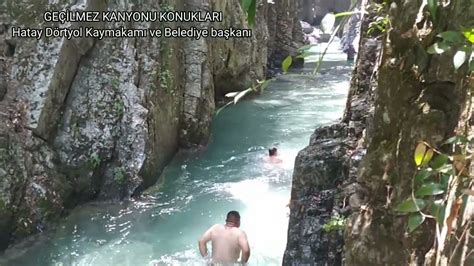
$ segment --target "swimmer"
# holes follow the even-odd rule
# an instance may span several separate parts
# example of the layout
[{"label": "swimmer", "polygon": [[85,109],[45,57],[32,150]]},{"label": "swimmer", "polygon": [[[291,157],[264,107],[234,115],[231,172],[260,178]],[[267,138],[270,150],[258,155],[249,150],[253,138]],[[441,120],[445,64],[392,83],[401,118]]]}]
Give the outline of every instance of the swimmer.
[{"label": "swimmer", "polygon": [[283,161],[279,158],[278,157],[278,152],[277,148],[273,147],[273,148],[268,150],[269,152],[269,157],[268,161],[271,163],[282,163]]},{"label": "swimmer", "polygon": [[[207,244],[210,240],[212,244],[212,263],[227,264],[241,263],[246,264],[250,256],[250,249],[246,234],[243,230],[239,229],[240,225],[240,214],[236,211],[230,211],[227,215],[226,224],[217,224],[208,229],[199,240],[199,249],[201,254],[204,258],[208,257]],[[238,260],[241,254],[240,262]]]}]

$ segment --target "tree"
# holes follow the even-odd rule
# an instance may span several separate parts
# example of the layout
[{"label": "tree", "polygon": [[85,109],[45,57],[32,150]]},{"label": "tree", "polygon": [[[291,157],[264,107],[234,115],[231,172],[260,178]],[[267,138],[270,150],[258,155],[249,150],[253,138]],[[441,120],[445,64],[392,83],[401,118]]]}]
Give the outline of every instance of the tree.
[{"label": "tree", "polygon": [[[474,88],[473,75],[469,68],[471,48],[468,28],[474,25],[474,6],[471,0],[435,1],[394,0],[386,1],[390,20],[388,31],[384,42],[375,100],[375,110],[370,132],[368,134],[368,150],[360,169],[359,182],[369,190],[368,200],[361,210],[352,214],[346,232],[346,261],[348,265],[393,265],[406,264],[451,265],[473,264],[474,256],[463,252],[456,244],[458,236],[463,245],[470,245],[467,230],[472,230],[469,210],[472,206],[472,201],[461,208],[459,203],[468,201],[467,196],[462,196],[459,191],[462,187],[454,174],[446,181],[451,190],[435,197],[443,199],[445,214],[437,224],[435,217],[423,216],[422,221],[400,212],[397,207],[410,205],[409,200],[413,199],[414,181],[419,165],[412,159],[417,145],[421,140],[440,153],[452,152],[442,142],[454,135],[469,135],[473,133],[472,122],[472,103],[471,94]],[[415,213],[426,208],[421,204],[413,204]],[[407,232],[416,224],[421,226],[412,232]],[[444,48],[434,51],[438,43]],[[462,38],[464,32],[464,39],[455,40],[451,38]]]}]

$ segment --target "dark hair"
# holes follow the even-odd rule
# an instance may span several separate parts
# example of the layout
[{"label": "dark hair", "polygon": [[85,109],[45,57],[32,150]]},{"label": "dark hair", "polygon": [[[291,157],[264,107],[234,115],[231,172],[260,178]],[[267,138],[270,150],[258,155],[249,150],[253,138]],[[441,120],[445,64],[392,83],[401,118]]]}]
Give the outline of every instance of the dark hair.
[{"label": "dark hair", "polygon": [[269,152],[269,156],[273,156],[276,155],[277,150],[278,149],[274,147],[274,148],[268,150]]},{"label": "dark hair", "polygon": [[240,221],[240,215],[238,211],[233,210],[233,211],[228,212],[226,220],[228,222],[236,222]]}]

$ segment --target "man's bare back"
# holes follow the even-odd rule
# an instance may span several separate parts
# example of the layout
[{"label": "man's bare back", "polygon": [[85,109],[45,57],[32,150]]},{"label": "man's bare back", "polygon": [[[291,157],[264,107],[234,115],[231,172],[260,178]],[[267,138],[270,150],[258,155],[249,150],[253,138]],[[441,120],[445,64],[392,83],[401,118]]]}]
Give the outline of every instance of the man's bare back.
[{"label": "man's bare back", "polygon": [[250,250],[247,237],[244,231],[238,228],[240,225],[240,216],[238,222],[228,218],[225,225],[217,224],[208,229],[204,234],[199,241],[199,246],[201,254],[203,257],[207,256],[207,250],[206,243],[210,241],[212,242],[212,261],[215,263],[237,263],[242,251],[242,255],[241,262],[246,263],[250,255]]}]

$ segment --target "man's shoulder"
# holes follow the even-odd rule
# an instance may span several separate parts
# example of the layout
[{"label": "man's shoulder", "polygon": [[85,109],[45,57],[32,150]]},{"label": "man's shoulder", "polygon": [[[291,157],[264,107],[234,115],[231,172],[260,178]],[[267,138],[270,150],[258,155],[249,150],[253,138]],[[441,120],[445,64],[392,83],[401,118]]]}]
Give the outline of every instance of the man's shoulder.
[{"label": "man's shoulder", "polygon": [[211,226],[211,230],[220,229],[224,227],[222,224],[213,224],[215,225]]},{"label": "man's shoulder", "polygon": [[240,234],[244,236],[246,236],[246,232],[243,230],[239,228],[238,229]]}]

